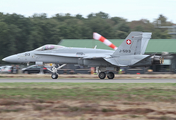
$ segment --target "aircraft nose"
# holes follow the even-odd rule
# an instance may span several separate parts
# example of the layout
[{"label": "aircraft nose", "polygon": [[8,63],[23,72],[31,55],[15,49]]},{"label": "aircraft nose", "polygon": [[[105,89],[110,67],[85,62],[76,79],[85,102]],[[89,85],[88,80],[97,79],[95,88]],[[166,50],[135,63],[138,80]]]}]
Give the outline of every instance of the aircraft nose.
[{"label": "aircraft nose", "polygon": [[15,62],[17,57],[16,55],[11,55],[13,56],[9,56],[2,59],[2,61],[9,62]]},{"label": "aircraft nose", "polygon": [[6,61],[6,58],[3,58],[2,61]]}]

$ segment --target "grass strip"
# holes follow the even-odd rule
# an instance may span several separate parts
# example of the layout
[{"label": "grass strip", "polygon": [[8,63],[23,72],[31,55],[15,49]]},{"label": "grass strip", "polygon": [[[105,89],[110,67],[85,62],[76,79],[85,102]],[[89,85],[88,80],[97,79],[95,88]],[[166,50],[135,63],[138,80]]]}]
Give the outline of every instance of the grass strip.
[{"label": "grass strip", "polygon": [[112,100],[133,101],[142,101],[167,102],[176,102],[176,83],[0,83],[0,98],[3,99],[30,99],[34,100],[38,99],[47,100],[82,100],[87,101]]}]

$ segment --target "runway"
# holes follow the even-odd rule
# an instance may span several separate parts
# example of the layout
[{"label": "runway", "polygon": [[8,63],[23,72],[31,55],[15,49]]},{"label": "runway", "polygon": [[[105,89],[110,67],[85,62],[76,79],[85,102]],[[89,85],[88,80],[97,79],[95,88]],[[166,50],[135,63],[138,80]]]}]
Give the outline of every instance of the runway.
[{"label": "runway", "polygon": [[25,79],[19,78],[21,79],[17,78],[19,79],[15,78],[1,78],[0,81],[0,83],[12,83],[23,82],[27,83],[36,82],[60,82],[64,83],[62,82],[69,83],[176,83],[176,79],[115,79],[111,80],[107,79],[102,80],[98,79],[55,79],[57,80],[49,79]]}]

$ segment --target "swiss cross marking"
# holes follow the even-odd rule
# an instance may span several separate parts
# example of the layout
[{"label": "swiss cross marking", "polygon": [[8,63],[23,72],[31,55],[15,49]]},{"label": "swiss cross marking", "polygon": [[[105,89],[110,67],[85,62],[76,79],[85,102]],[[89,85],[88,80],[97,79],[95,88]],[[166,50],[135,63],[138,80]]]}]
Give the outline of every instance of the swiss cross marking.
[{"label": "swiss cross marking", "polygon": [[131,44],[131,40],[129,39],[127,39],[126,42],[129,46]]}]

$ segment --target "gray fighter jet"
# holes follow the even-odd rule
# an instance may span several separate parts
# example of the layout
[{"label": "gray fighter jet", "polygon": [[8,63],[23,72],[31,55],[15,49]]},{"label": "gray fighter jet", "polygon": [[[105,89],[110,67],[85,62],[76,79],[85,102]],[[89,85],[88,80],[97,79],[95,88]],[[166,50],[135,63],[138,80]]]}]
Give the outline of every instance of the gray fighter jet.
[{"label": "gray fighter jet", "polygon": [[[113,50],[107,50],[91,48],[74,48],[57,45],[48,44],[34,50],[21,53],[9,56],[3,59],[3,61],[15,63],[28,63],[33,62],[37,65],[44,65],[47,63],[53,63],[52,66],[52,70],[48,69],[52,72],[51,78],[53,79],[57,79],[58,75],[57,70],[61,68],[66,64],[77,64],[85,66],[96,67],[96,72],[97,72],[100,79],[104,79],[107,75],[108,79],[113,79],[114,77],[114,71],[118,71],[122,66],[136,67],[141,66],[149,66],[155,64],[162,64],[162,58],[161,56],[151,55],[144,55],[149,39],[150,41],[151,35],[153,33],[147,32],[131,32],[122,43],[115,51]],[[64,64],[62,65],[57,67],[56,68],[57,64]]]}]

